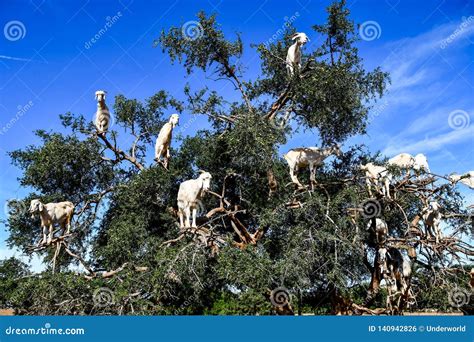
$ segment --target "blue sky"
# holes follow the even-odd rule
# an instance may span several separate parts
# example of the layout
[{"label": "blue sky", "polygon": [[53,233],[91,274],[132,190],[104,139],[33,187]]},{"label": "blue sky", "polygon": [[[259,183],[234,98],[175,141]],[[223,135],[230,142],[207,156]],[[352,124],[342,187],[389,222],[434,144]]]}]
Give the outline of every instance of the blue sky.
[{"label": "blue sky", "polygon": [[[297,30],[306,32],[312,41],[304,48],[309,51],[323,39],[310,29],[312,25],[322,23],[326,16],[325,9],[329,1],[304,0],[290,1],[205,1],[143,1],[135,0],[85,1],[18,0],[0,2],[0,88],[0,203],[25,196],[29,191],[20,187],[17,181],[19,170],[12,166],[6,152],[39,142],[32,132],[37,129],[63,130],[57,115],[69,111],[93,118],[96,107],[94,92],[99,89],[107,89],[109,105],[117,93],[132,98],[144,99],[163,88],[179,98],[187,81],[196,89],[210,82],[202,72],[188,79],[179,65],[171,65],[167,56],[152,46],[161,29],[195,20],[195,14],[202,9],[209,13],[216,13],[226,35],[233,38],[235,32],[240,32],[245,45],[245,53],[241,61],[246,69],[244,79],[254,79],[259,73],[257,53],[249,44],[267,42],[290,17],[296,17],[293,23]],[[440,174],[473,170],[474,130],[474,3],[467,0],[437,0],[413,1],[407,0],[367,1],[348,1],[352,20],[376,31],[367,31],[358,46],[368,69],[380,66],[392,74],[392,84],[387,95],[374,107],[367,135],[350,138],[347,144],[364,143],[374,152],[381,149],[388,157],[401,152],[426,153],[432,171]],[[183,135],[192,135],[196,130],[208,126],[205,117],[194,118],[184,113],[180,130]],[[296,146],[314,145],[317,140],[312,132],[307,131],[295,135],[283,150]],[[225,80],[210,85],[225,95],[229,101],[240,97]],[[15,254],[3,244],[8,235],[0,224],[0,258]],[[112,24],[95,43],[87,44],[111,19]],[[468,204],[474,203],[473,190],[462,189]],[[0,220],[5,218],[5,210],[0,210]]]}]

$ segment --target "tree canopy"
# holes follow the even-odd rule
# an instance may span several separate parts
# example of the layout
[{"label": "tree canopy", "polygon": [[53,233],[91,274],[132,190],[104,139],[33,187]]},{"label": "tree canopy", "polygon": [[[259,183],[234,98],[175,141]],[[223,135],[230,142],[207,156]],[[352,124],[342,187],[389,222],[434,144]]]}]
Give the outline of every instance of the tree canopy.
[{"label": "tree canopy", "polygon": [[[64,132],[37,131],[41,144],[10,152],[12,163],[22,170],[20,184],[33,190],[21,203],[27,209],[32,198],[40,198],[44,203],[69,200],[76,205],[71,236],[50,246],[37,247],[40,234],[40,219],[32,219],[25,209],[8,218],[9,245],[27,254],[38,253],[49,267],[41,274],[27,276],[26,266],[10,259],[0,263],[0,304],[26,314],[168,314],[375,313],[377,308],[385,307],[386,290],[382,289],[377,255],[379,247],[374,226],[376,216],[388,223],[391,246],[411,255],[413,273],[410,290],[417,303],[405,303],[396,314],[410,305],[413,310],[431,307],[449,309],[448,296],[433,296],[434,291],[447,293],[457,286],[467,287],[467,256],[474,255],[471,246],[465,242],[469,232],[461,197],[452,185],[439,178],[431,178],[413,188],[413,179],[396,185],[397,198],[390,200],[380,195],[370,198],[359,165],[368,162],[384,162],[383,156],[370,154],[366,146],[344,146],[343,154],[318,169],[316,190],[296,190],[290,183],[287,164],[278,152],[296,130],[314,129],[319,135],[311,138],[325,146],[344,143],[351,136],[365,133],[370,108],[386,91],[390,76],[379,68],[367,71],[357,48],[356,28],[344,1],[336,1],[327,8],[327,22],[312,27],[314,34],[324,37],[321,44],[303,48],[302,65],[291,77],[287,73],[285,59],[295,28],[291,27],[275,43],[255,45],[260,57],[261,73],[254,79],[247,78],[241,58],[245,47],[244,38],[237,34],[230,39],[224,35],[215,15],[197,13],[200,34],[190,39],[180,25],[162,31],[159,40],[162,51],[169,55],[170,62],[182,64],[188,74],[205,73],[217,79],[208,82],[231,82],[242,100],[230,103],[219,92],[185,86],[180,97],[170,95],[171,89],[160,90],[144,101],[117,95],[113,105],[114,129],[105,134],[97,134],[93,124],[80,115],[67,113],[60,116]],[[169,170],[149,161],[147,157],[161,128],[171,111],[208,116],[209,126],[195,134],[173,142]],[[212,193],[204,196],[197,229],[179,229],[176,200],[179,184],[198,175],[200,169],[212,173]],[[425,199],[435,196],[447,217],[445,230],[454,232],[439,244],[423,236],[420,219]],[[275,303],[277,289],[286,297],[283,305]],[[269,182],[276,179],[270,193]]]}]

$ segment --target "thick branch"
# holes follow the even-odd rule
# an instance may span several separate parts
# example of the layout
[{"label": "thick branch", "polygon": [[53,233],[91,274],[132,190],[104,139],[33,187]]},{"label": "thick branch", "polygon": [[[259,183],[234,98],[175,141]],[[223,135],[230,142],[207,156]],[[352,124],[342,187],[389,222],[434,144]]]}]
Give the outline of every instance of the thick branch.
[{"label": "thick branch", "polygon": [[114,152],[117,157],[122,160],[126,160],[133,164],[135,166],[140,170],[144,170],[144,166],[140,163],[138,162],[136,158],[127,154],[123,151],[117,147],[112,145],[108,140],[105,135],[106,134],[98,134],[98,136],[105,144],[110,150]]}]

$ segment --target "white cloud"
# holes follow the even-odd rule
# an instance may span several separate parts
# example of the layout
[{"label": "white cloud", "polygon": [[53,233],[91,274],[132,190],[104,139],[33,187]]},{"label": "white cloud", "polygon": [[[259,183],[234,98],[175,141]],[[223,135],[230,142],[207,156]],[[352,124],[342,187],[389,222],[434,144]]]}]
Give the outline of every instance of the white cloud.
[{"label": "white cloud", "polygon": [[390,73],[392,82],[386,97],[382,101],[387,103],[386,110],[374,120],[374,131],[368,133],[375,137],[384,154],[391,156],[400,152],[417,153],[431,152],[432,159],[442,161],[436,154],[440,153],[452,159],[463,153],[462,148],[458,151],[448,151],[447,146],[456,146],[474,140],[474,125],[461,130],[453,130],[448,123],[449,113],[459,109],[465,111],[472,117],[474,110],[472,96],[467,95],[471,88],[459,74],[466,68],[466,63],[472,63],[472,58],[461,48],[470,43],[469,38],[474,35],[474,20],[462,22],[461,20],[436,27],[429,32],[390,43],[385,47],[391,51],[382,64],[384,69]]},{"label": "white cloud", "polygon": [[403,143],[404,139],[396,139],[396,143],[393,142],[383,150],[383,153],[390,156],[396,154],[403,152],[411,153],[428,152],[441,150],[448,145],[456,144],[471,140],[474,138],[474,125],[461,130],[454,130],[421,140]]}]

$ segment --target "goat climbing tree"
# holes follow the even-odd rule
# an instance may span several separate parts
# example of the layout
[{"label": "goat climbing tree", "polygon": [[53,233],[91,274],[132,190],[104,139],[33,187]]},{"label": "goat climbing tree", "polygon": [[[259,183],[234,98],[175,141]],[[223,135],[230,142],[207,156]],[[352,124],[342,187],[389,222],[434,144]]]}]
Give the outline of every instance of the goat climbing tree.
[{"label": "goat climbing tree", "polygon": [[[113,105],[114,125],[107,134],[97,135],[93,124],[80,115],[67,113],[60,116],[64,132],[36,131],[43,143],[9,153],[13,163],[23,171],[20,183],[33,189],[31,194],[15,204],[26,209],[33,198],[41,198],[44,203],[68,199],[77,205],[71,235],[57,240],[62,249],[36,245],[40,223],[23,210],[8,218],[9,244],[25,252],[40,255],[49,268],[40,275],[24,276],[24,267],[12,276],[11,260],[0,263],[0,289],[3,285],[3,273],[18,280],[0,295],[0,302],[24,313],[45,314],[289,314],[298,312],[359,314],[400,313],[408,308],[449,310],[448,293],[455,287],[467,287],[466,257],[474,254],[468,242],[470,215],[462,209],[462,197],[443,178],[429,175],[426,182],[408,179],[396,184],[394,199],[369,198],[358,164],[370,161],[382,161],[383,157],[369,154],[366,146],[344,146],[342,155],[317,171],[315,191],[297,190],[291,185],[287,168],[278,151],[298,128],[314,129],[319,135],[308,134],[308,140],[320,145],[343,143],[350,137],[365,132],[371,103],[384,94],[390,76],[379,68],[367,72],[357,49],[357,37],[344,0],[329,5],[327,23],[313,26],[312,34],[322,37],[320,45],[305,46],[302,68],[289,78],[284,60],[294,28],[290,27],[282,38],[272,44],[254,46],[260,55],[261,73],[253,80],[246,76],[242,59],[245,37],[226,38],[214,16],[198,13],[200,35],[190,40],[179,26],[162,31],[158,42],[172,63],[181,63],[187,73],[206,78],[207,82],[230,82],[241,100],[229,103],[222,94],[207,88],[193,89],[187,83],[179,97],[177,89],[160,90],[142,102],[118,94]],[[380,245],[373,227],[375,217],[384,218],[389,228],[386,246],[408,251],[412,261],[412,275],[408,291],[386,301],[377,254]],[[160,128],[172,112],[208,116],[209,128],[175,142],[168,170],[153,163],[153,145]],[[212,173],[212,191],[205,197],[197,227],[180,230],[176,214],[176,200],[179,183],[196,176],[198,168]],[[444,209],[447,236],[440,243],[425,237],[420,221],[422,206],[434,196]],[[110,300],[104,303],[97,300],[99,291],[105,291]]]}]

